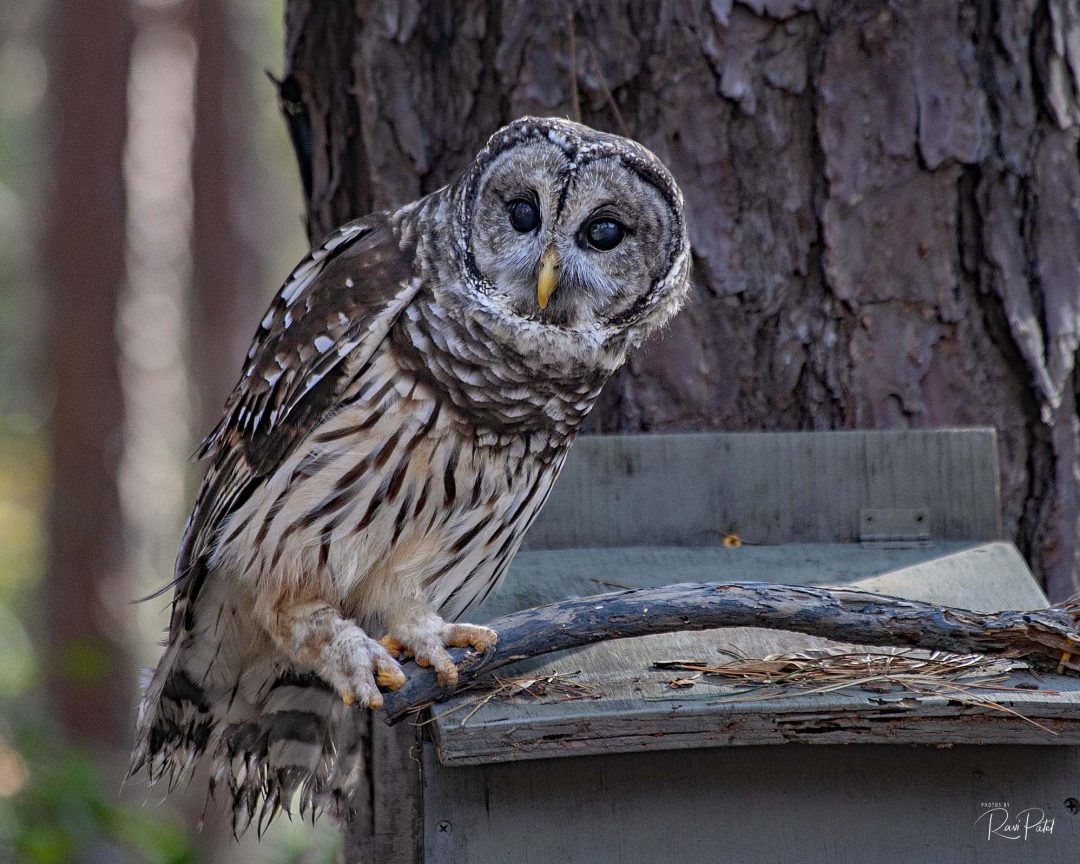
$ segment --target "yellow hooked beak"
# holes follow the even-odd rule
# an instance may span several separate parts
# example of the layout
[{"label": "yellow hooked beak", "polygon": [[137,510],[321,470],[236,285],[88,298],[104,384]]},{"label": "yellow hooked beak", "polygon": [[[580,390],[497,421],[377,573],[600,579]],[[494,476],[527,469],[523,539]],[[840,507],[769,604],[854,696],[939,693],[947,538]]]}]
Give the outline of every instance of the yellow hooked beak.
[{"label": "yellow hooked beak", "polygon": [[557,253],[553,247],[549,247],[544,253],[541,260],[541,266],[538,278],[537,295],[538,304],[542,310],[546,308],[551,295],[557,287],[559,265]]}]

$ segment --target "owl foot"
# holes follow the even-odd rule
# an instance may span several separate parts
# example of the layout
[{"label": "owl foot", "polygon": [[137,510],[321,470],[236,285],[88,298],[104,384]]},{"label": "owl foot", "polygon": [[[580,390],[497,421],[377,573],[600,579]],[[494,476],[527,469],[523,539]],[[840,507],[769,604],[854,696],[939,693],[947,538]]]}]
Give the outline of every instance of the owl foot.
[{"label": "owl foot", "polygon": [[379,689],[398,690],[404,685],[406,678],[396,660],[377,642],[356,628],[356,632],[349,632],[342,634],[328,645],[325,654],[325,666],[317,671],[336,688],[344,704],[350,706],[357,703],[368,708],[380,708],[384,702]]},{"label": "owl foot", "polygon": [[484,653],[495,645],[498,637],[496,631],[479,625],[448,623],[437,616],[428,616],[417,625],[395,629],[394,633],[383,636],[378,642],[390,655],[400,658],[414,657],[418,667],[434,667],[441,687],[455,688],[458,680],[458,671],[445,647],[471,647],[479,653]]},{"label": "owl foot", "polygon": [[298,604],[286,593],[267,609],[256,608],[256,615],[261,617],[268,634],[292,662],[309,668],[336,690],[345,705],[359,704],[369,708],[380,708],[384,702],[379,688],[395,690],[403,686],[406,679],[396,660],[353,620],[342,616],[334,606],[320,600]]}]

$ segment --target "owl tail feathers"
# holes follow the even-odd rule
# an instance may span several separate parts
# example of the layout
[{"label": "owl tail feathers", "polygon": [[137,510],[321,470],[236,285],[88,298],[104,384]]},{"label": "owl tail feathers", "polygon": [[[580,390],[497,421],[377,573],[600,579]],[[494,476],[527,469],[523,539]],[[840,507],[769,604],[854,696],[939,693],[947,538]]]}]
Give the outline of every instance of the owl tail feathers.
[{"label": "owl tail feathers", "polygon": [[215,797],[223,791],[232,811],[234,833],[238,835],[255,823],[259,835],[281,810],[291,815],[294,806],[301,817],[314,820],[324,811],[340,822],[350,817],[349,798],[355,783],[349,778],[361,776],[357,768],[363,750],[356,710],[345,707],[333,689],[314,674],[289,670],[275,680],[256,719],[227,723],[214,751],[211,767],[210,794]]},{"label": "owl tail feathers", "polygon": [[145,769],[151,782],[167,780],[170,792],[190,775],[191,770],[213,735],[217,722],[205,693],[174,663],[179,647],[174,644],[169,646],[156,671],[144,684],[144,694],[139,706],[135,741],[128,773],[130,777]]},{"label": "owl tail feathers", "polygon": [[263,682],[254,701],[245,701],[239,694],[245,688],[238,682],[232,690],[214,694],[193,682],[176,661],[172,645],[147,686],[139,711],[136,742],[128,774],[133,775],[145,770],[152,783],[167,779],[170,791],[191,776],[193,767],[203,754],[210,754],[208,799],[225,800],[231,809],[233,834],[238,837],[254,824],[259,836],[279,812],[292,813],[294,805],[302,818],[316,819],[322,812],[341,822],[351,817],[350,795],[362,776],[361,761],[365,748],[356,708],[347,708],[328,685],[312,673],[278,668],[264,675],[247,669],[245,686],[253,676]]}]

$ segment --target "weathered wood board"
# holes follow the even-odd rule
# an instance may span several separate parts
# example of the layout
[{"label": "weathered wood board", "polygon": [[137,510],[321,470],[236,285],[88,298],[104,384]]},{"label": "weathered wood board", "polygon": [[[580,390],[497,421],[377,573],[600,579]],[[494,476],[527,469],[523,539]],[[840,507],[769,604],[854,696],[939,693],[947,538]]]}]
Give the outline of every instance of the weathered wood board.
[{"label": "weathered wood board", "polygon": [[484,603],[467,611],[464,619],[480,622],[521,609],[574,596],[588,596],[615,590],[681,583],[742,580],[813,585],[845,584],[891,572],[907,573],[912,566],[936,560],[983,544],[955,541],[908,548],[865,547],[850,543],[808,543],[730,548],[719,546],[687,547],[651,546],[520,551],[501,584]]},{"label": "weathered wood board", "polygon": [[[422,819],[414,819],[417,788],[401,780],[410,735],[383,736],[401,752],[382,754],[381,786],[400,802],[373,814],[374,845],[351,844],[392,860],[482,864],[636,862],[660,860],[763,862],[816,861],[844,864],[949,860],[992,864],[1075,861],[1080,825],[1066,802],[1080,799],[1080,747],[1060,746],[1080,743],[1080,685],[1068,679],[1016,675],[1013,680],[1036,689],[996,694],[997,703],[1018,713],[895,692],[783,693],[779,698],[725,703],[726,688],[700,679],[688,690],[673,690],[668,683],[681,673],[653,668],[655,660],[724,660],[726,649],[757,657],[836,644],[806,636],[766,630],[732,630],[661,635],[600,644],[519,664],[499,676],[577,672],[590,698],[569,701],[560,693],[537,700],[497,698],[478,706],[468,692],[436,707],[423,730]],[[918,432],[639,436],[580,441],[547,507],[500,588],[465,617],[475,621],[560,598],[677,582],[743,580],[819,585],[856,583],[875,591],[977,609],[1038,609],[1047,603],[1018,551],[1000,539],[996,446],[991,430]],[[1012,810],[1041,807],[1054,826],[1020,840],[986,832],[986,803]],[[422,821],[422,850],[402,835]],[[726,533],[738,534],[745,545],[731,549],[720,543]],[[795,742],[827,745],[814,747],[755,746]],[[873,747],[829,746],[873,742]]]},{"label": "weathered wood board", "polygon": [[[1075,864],[1080,854],[1080,818],[1071,809],[1080,798],[1080,749],[1060,747],[959,746],[946,749],[896,746],[854,747],[746,747],[626,754],[449,768],[440,765],[429,745],[424,761],[425,857],[426,864],[647,864],[653,862],[731,862],[735,864],[791,864],[798,861],[843,864],[929,864],[943,861],[971,864]],[[1014,820],[1035,819],[1038,814],[1018,815],[1028,808],[1041,809],[1051,824],[1048,831],[988,836],[988,818],[1002,819],[985,804],[1003,803]]]},{"label": "weathered wood board", "polygon": [[697,546],[718,544],[726,532],[758,544],[856,541],[860,535],[860,512],[868,508],[927,508],[930,536],[940,540],[988,540],[1000,538],[999,475],[995,433],[989,429],[786,433],[714,433],[588,437],[577,441],[546,505],[526,538],[527,548],[540,549],[658,545]]}]

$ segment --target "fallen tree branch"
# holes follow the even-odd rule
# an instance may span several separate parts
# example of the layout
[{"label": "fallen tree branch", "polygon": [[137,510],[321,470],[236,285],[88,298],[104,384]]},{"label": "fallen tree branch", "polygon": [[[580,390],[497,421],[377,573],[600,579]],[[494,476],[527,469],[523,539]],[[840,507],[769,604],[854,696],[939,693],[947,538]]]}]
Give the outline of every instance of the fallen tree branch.
[{"label": "fallen tree branch", "polygon": [[[464,648],[450,651],[459,667],[459,685],[519,660],[606,640],[672,632],[749,626],[798,632],[854,644],[913,647],[964,654],[973,653],[1021,658],[1038,671],[1058,670],[1080,675],[1080,604],[1068,603],[1039,610],[984,613],[892,597],[849,588],[823,588],[748,582],[687,584],[623,591],[564,601],[520,611],[487,623],[500,634],[497,646],[482,656]],[[385,694],[385,720],[393,725],[409,713],[449,695],[438,686],[433,671],[408,664],[408,681],[399,692]]]}]

